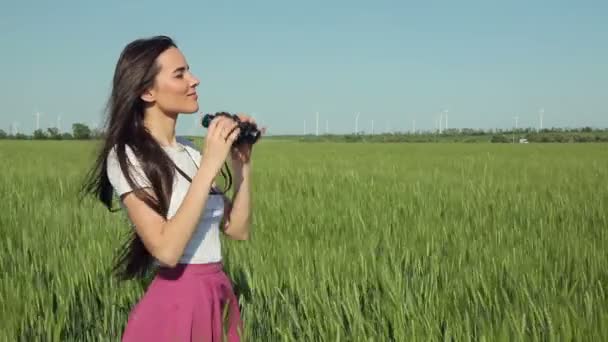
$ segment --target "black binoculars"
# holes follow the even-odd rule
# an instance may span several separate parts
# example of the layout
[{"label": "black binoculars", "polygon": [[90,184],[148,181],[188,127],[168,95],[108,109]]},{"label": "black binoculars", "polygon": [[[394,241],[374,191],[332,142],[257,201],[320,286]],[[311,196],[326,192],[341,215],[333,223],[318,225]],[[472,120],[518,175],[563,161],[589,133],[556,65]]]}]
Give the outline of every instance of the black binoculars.
[{"label": "black binoculars", "polygon": [[261,133],[255,124],[248,122],[241,121],[239,117],[235,114],[231,114],[227,112],[218,112],[215,114],[205,114],[202,120],[202,127],[208,128],[212,120],[216,117],[220,116],[224,116],[233,119],[237,124],[240,131],[238,138],[234,141],[233,146],[244,144],[255,144],[261,135]]}]

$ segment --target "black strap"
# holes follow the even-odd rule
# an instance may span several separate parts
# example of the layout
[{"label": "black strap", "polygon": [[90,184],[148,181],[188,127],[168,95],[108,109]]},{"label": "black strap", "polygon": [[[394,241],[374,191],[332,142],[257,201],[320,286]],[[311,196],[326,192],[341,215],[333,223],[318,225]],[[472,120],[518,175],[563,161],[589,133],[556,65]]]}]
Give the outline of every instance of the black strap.
[{"label": "black strap", "polygon": [[181,175],[191,183],[192,183],[192,180],[190,176],[189,176],[180,168],[172,161],[174,166]]}]

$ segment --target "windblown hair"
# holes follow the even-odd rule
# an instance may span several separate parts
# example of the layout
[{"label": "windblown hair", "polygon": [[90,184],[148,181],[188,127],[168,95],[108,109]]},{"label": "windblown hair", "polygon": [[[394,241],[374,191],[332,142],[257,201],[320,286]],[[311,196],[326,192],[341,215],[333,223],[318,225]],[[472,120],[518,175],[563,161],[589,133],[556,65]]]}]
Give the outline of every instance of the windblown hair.
[{"label": "windblown hair", "polygon": [[[114,148],[120,167],[132,189],[137,189],[142,184],[136,184],[129,171],[130,164],[127,153],[127,145],[138,160],[151,187],[152,195],[142,190],[134,190],[134,194],[156,212],[166,219],[169,208],[175,171],[175,167],[166,153],[144,125],[145,102],[139,97],[152,86],[161,67],[157,63],[157,57],[167,49],[177,46],[171,38],[164,36],[157,36],[149,38],[136,40],[128,44],[121,53],[115,68],[112,89],[106,108],[107,116],[103,143],[94,165],[87,175],[80,194],[92,194],[97,198],[111,211],[116,211],[112,207],[114,192],[106,172],[108,155]],[[122,280],[145,277],[154,260],[134,228],[116,258],[112,271]]]}]

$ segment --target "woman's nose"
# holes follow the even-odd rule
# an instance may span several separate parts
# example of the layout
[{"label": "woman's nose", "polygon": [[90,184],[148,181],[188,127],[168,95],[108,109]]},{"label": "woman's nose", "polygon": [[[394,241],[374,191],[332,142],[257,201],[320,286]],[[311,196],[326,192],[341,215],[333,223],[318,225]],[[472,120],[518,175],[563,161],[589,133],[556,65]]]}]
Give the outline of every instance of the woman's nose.
[{"label": "woman's nose", "polygon": [[190,82],[192,87],[195,87],[199,85],[200,83],[199,79],[196,76],[192,75],[191,74],[191,78]]}]

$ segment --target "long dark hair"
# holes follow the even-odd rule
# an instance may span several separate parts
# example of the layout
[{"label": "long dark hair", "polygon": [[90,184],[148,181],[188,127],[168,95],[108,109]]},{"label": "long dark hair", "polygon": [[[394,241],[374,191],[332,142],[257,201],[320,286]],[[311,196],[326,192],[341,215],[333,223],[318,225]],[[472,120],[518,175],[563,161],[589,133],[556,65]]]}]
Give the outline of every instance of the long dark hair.
[{"label": "long dark hair", "polygon": [[[160,68],[156,61],[157,57],[167,49],[177,46],[171,38],[164,36],[156,36],[150,38],[138,39],[126,45],[119,57],[114,74],[111,93],[106,107],[107,115],[103,134],[104,140],[94,165],[89,172],[81,190],[81,194],[93,194],[111,211],[117,211],[112,208],[113,189],[106,172],[108,154],[114,148],[120,166],[131,188],[135,189],[139,187],[128,172],[129,163],[126,150],[127,145],[131,148],[152,188],[153,197],[145,191],[135,190],[133,193],[157,213],[166,219],[170,203],[175,167],[166,153],[144,125],[144,117],[145,103],[140,97],[145,90],[153,86],[155,78]],[[145,277],[154,260],[135,230],[132,230],[116,258],[112,271],[122,280]]]}]

